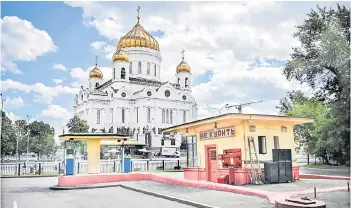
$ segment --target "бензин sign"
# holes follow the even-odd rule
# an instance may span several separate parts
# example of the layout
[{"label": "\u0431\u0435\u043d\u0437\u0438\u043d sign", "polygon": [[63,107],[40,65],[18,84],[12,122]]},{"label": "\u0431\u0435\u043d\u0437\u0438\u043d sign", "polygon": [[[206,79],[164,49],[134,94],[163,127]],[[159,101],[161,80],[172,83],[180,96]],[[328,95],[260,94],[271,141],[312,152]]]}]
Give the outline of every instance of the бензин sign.
[{"label": "\u0431\u0435\u043d\u0437\u0438\u043d sign", "polygon": [[217,138],[226,137],[235,136],[235,132],[234,127],[225,127],[227,128],[216,129],[208,131],[200,132],[200,140],[213,139]]}]

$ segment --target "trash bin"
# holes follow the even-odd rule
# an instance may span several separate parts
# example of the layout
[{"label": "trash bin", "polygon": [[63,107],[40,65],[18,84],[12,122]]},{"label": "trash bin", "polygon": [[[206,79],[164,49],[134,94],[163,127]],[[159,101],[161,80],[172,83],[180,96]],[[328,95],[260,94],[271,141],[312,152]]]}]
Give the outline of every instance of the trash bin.
[{"label": "trash bin", "polygon": [[225,174],[223,174],[219,176],[217,180],[218,183],[224,184],[228,184],[229,182],[229,175]]}]

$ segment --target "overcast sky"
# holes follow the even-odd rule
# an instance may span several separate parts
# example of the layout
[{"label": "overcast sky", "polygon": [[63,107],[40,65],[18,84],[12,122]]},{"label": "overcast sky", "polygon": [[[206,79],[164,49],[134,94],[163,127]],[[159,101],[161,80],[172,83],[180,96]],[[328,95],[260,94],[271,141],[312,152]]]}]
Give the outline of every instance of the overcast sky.
[{"label": "overcast sky", "polygon": [[[192,67],[193,83],[193,94],[199,106],[199,118],[211,116],[218,112],[210,108],[218,108],[227,103],[236,104],[262,100],[264,102],[243,108],[243,113],[277,114],[276,105],[286,92],[299,89],[310,92],[306,87],[294,82],[288,82],[282,74],[282,69],[292,52],[291,48],[299,44],[292,36],[296,30],[295,26],[302,23],[308,12],[318,5],[336,7],[336,2],[300,2],[123,2],[1,2],[1,37],[1,87],[5,100],[4,109],[12,119],[25,119],[28,114],[34,119],[42,120],[54,126],[57,134],[61,133],[63,126],[73,114],[73,105],[74,95],[81,85],[87,86],[88,72],[95,64],[95,56],[99,56],[98,63],[104,74],[105,81],[111,77],[110,63],[112,55],[115,51],[118,39],[125,34],[135,25],[137,14],[136,9],[140,4],[140,23],[158,40],[162,56],[161,77],[163,81],[175,81],[176,67],[181,59],[181,50],[185,49],[185,61]],[[225,112],[237,112],[236,108]]]}]

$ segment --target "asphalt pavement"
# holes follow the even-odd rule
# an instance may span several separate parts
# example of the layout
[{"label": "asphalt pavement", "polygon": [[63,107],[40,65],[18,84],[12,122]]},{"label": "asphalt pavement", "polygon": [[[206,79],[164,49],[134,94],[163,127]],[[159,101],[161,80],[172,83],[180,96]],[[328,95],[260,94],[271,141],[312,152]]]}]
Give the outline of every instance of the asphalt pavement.
[{"label": "asphalt pavement", "polygon": [[300,170],[300,174],[312,174],[323,175],[340,176],[350,176],[350,169],[327,169],[315,168],[311,168],[301,167]]},{"label": "asphalt pavement", "polygon": [[15,178],[1,179],[2,184],[1,207],[6,208],[48,208],[46,207],[55,208],[69,207],[82,208],[90,207],[103,208],[119,207],[128,208],[133,208],[137,207],[148,208],[162,207],[173,208],[190,208],[190,206],[175,202],[128,190],[120,187],[116,187],[97,189],[71,190],[62,190],[58,191],[49,189],[49,186],[57,184],[57,177],[50,178]]}]

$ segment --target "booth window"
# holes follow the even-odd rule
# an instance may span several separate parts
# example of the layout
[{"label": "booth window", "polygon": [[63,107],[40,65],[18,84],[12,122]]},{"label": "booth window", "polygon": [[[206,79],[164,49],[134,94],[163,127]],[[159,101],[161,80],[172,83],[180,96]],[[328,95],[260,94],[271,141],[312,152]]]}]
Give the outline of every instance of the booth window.
[{"label": "booth window", "polygon": [[279,145],[279,137],[277,136],[272,137],[274,138],[274,149],[279,149],[280,148]]},{"label": "booth window", "polygon": [[175,145],[175,139],[171,139],[171,145]]},{"label": "booth window", "polygon": [[265,154],[267,153],[266,142],[266,137],[264,136],[258,136],[258,142],[259,150],[259,154]]},{"label": "booth window", "polygon": [[125,109],[122,109],[122,123],[125,123]]},{"label": "booth window", "polygon": [[161,146],[164,146],[164,139],[162,139],[161,142]]},{"label": "booth window", "polygon": [[187,167],[196,167],[198,166],[197,161],[197,137],[195,136],[188,136],[187,139]]},{"label": "booth window", "polygon": [[100,110],[97,110],[97,124],[100,124]]}]

